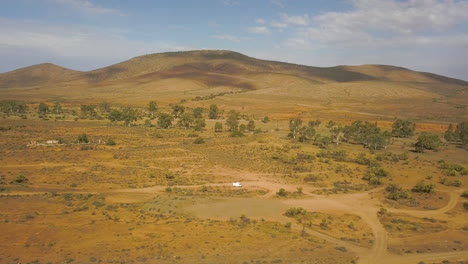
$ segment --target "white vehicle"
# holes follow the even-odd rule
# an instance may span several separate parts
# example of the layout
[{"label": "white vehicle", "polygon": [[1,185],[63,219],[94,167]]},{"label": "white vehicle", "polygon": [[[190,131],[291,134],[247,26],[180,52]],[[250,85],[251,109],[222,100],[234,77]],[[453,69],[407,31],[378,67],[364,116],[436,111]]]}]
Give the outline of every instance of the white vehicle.
[{"label": "white vehicle", "polygon": [[242,184],[239,182],[233,182],[232,187],[242,187]]}]

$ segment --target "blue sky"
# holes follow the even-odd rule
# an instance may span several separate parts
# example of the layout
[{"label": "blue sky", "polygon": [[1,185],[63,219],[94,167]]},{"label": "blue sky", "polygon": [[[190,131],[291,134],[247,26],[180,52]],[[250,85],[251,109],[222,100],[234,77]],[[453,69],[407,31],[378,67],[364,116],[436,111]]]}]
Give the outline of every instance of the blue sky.
[{"label": "blue sky", "polygon": [[262,0],[142,0],[138,1],[118,0],[0,0],[0,73],[39,63],[50,62],[76,70],[89,70],[106,66],[140,55],[157,52],[202,49],[223,49],[237,51],[253,57],[317,66],[376,64],[391,64],[468,80],[468,0]]}]

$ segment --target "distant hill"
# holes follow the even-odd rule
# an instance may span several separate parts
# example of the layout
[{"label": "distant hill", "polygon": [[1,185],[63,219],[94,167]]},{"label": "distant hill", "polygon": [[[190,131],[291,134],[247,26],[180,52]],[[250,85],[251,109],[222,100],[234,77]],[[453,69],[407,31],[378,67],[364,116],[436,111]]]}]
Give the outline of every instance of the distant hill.
[{"label": "distant hill", "polygon": [[43,85],[49,83],[53,83],[62,81],[69,80],[74,76],[78,76],[81,72],[65,68],[49,63],[45,63],[43,64],[39,64],[19,69],[6,73],[0,74],[0,88],[22,87],[35,86]]},{"label": "distant hill", "polygon": [[433,115],[441,119],[454,117],[464,119],[468,117],[464,109],[468,108],[468,82],[434,74],[414,71],[400,67],[385,65],[339,66],[331,67],[314,67],[274,61],[256,59],[236,52],[220,50],[200,50],[196,51],[157,53],[141,56],[103,68],[85,72],[74,71],[51,64],[40,64],[6,73],[0,74],[0,98],[12,99],[21,98],[50,100],[52,98],[81,102],[94,102],[107,101],[121,104],[144,105],[150,100],[156,100],[162,103],[172,103],[184,101],[189,105],[217,103],[223,106],[238,109],[249,107],[249,111],[265,113],[276,112],[288,112],[288,115],[317,107],[329,111],[342,111],[375,114],[382,117],[401,116],[432,118]]}]

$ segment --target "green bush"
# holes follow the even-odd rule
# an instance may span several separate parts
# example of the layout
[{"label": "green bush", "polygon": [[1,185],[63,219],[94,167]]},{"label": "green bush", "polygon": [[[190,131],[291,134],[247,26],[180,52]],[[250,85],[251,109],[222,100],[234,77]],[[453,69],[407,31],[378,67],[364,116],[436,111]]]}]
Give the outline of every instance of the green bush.
[{"label": "green bush", "polygon": [[204,144],[205,142],[206,141],[202,138],[198,138],[192,143],[197,144]]},{"label": "green bush", "polygon": [[286,197],[288,194],[284,188],[281,188],[276,194],[279,196]]},{"label": "green bush", "polygon": [[417,192],[432,193],[434,191],[435,185],[436,184],[431,183],[427,183],[423,181],[421,181],[417,183],[412,189],[413,192]]},{"label": "green bush", "polygon": [[109,139],[106,141],[106,145],[111,146],[117,145],[116,144],[116,143],[113,139]]}]

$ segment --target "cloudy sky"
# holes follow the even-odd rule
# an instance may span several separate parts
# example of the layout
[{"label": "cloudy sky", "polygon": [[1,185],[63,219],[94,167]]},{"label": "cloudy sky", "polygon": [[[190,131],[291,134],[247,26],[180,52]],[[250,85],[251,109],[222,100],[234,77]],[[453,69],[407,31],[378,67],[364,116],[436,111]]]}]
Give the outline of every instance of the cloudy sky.
[{"label": "cloudy sky", "polygon": [[157,52],[202,49],[220,49],[233,50],[258,58],[284,61],[315,66],[374,64],[387,64],[401,66],[421,71],[427,71],[468,80],[468,0],[152,0],[0,0],[0,73],[39,63],[50,62],[77,70],[89,70],[110,65],[140,55]]}]

